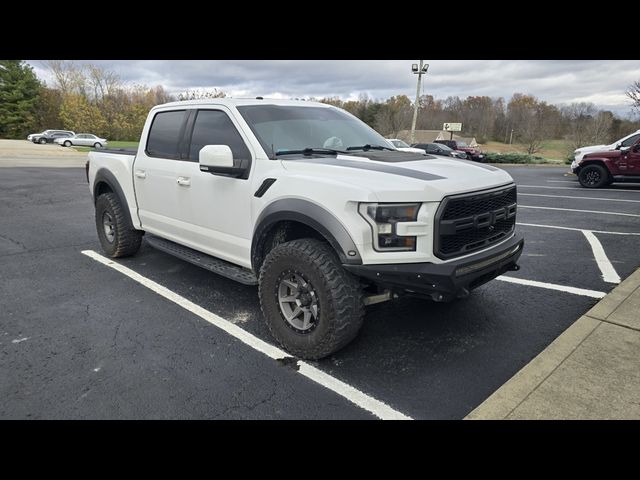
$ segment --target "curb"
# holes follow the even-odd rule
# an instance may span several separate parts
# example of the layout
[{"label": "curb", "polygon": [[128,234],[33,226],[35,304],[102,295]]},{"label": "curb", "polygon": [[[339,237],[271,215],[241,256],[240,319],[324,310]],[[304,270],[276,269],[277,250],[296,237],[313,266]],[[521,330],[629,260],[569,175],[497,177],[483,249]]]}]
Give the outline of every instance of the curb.
[{"label": "curb", "polygon": [[633,315],[635,304],[628,312],[618,308],[635,292],[640,290],[640,267],[637,270],[576,321],[537,356],[526,365],[482,403],[464,418],[471,420],[505,419],[533,393],[566,359],[570,357],[581,344],[594,332],[596,328],[605,323],[640,331],[640,315]]}]

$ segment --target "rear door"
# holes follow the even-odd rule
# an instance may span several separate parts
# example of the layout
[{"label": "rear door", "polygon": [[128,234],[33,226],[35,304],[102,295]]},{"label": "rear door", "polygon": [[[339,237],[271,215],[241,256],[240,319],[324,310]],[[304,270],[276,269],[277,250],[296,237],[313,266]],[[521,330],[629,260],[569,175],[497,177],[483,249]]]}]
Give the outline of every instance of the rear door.
[{"label": "rear door", "polygon": [[[630,147],[626,154],[627,171],[626,174],[634,176],[640,176],[640,139],[635,144]],[[640,138],[640,134],[638,137]]]},{"label": "rear door", "polygon": [[189,117],[187,109],[157,111],[152,121],[144,148],[139,149],[134,165],[134,183],[139,216],[143,229],[175,241],[180,241],[185,230],[185,205],[180,201],[178,180],[183,164],[187,162],[182,153],[182,141],[187,121]]}]

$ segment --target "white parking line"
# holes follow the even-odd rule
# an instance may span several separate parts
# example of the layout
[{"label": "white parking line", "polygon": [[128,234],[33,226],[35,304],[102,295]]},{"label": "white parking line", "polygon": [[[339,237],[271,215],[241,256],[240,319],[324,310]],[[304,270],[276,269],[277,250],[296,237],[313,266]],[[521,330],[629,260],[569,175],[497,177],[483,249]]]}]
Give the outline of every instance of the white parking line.
[{"label": "white parking line", "polygon": [[[517,225],[535,227],[548,228],[565,230],[576,231],[583,231],[583,229],[578,228],[558,226],[537,224],[523,223],[517,222]],[[616,232],[608,231],[590,230],[591,232],[596,233],[608,234],[621,235],[640,236],[640,232]]]},{"label": "white parking line", "polygon": [[517,284],[542,288],[570,293],[583,296],[600,299],[604,297],[607,293],[603,292],[597,291],[549,283],[504,276],[500,276],[495,279],[507,282]]},{"label": "white parking line", "polygon": [[576,182],[576,180],[572,181],[568,181],[564,180],[565,181],[555,180],[546,180],[547,182],[558,183],[571,183],[575,184]]},{"label": "white parking line", "polygon": [[525,193],[518,193],[519,196],[531,196],[544,197],[557,198],[576,199],[591,200],[606,201],[621,202],[640,203],[640,200],[617,199],[597,197],[568,196],[558,195],[535,194]]},{"label": "white parking line", "polygon": [[[267,343],[232,323],[177,294],[163,286],[141,275],[134,271],[91,250],[86,250],[81,253],[123,274],[168,300],[178,305],[224,331],[254,349],[275,360],[286,358],[291,356],[283,350]],[[382,420],[412,420],[409,416],[405,415],[382,402],[368,395],[303,361],[297,360],[298,373],[334,392],[361,408],[367,410]]]},{"label": "white parking line", "polygon": [[619,284],[621,280],[607,256],[602,245],[595,235],[590,231],[586,230],[582,230],[582,232],[591,246],[597,264],[602,274],[602,277],[605,282]]},{"label": "white parking line", "polygon": [[[585,191],[586,189],[582,187],[557,187],[551,186],[529,185],[517,184],[518,189],[521,187],[526,188],[532,188],[555,189],[565,189],[580,190]],[[602,188],[597,190],[600,192],[604,191],[621,192],[631,192],[640,193],[640,189],[635,190],[627,189],[608,189]]]},{"label": "white parking line", "polygon": [[603,214],[623,216],[640,217],[640,214],[635,214],[615,212],[596,211],[588,210],[573,209],[563,208],[549,207],[535,206],[523,205],[519,204],[517,208],[524,208],[539,209],[548,210],[567,211],[585,213]]}]

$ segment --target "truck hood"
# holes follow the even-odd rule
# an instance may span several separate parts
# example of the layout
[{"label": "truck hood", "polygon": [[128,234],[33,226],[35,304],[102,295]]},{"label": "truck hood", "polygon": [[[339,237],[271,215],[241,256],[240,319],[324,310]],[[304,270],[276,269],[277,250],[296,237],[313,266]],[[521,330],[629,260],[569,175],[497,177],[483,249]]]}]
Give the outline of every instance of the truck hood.
[{"label": "truck hood", "polygon": [[621,156],[622,152],[619,150],[600,150],[598,151],[594,151],[584,155],[583,160],[594,158],[617,158]]},{"label": "truck hood", "polygon": [[[513,179],[508,173],[493,166],[447,157],[388,151],[370,151],[348,155],[283,158],[282,165],[291,175],[305,176],[307,181],[320,181],[324,179],[330,179],[334,182],[352,185],[360,190],[366,189],[381,202],[412,201],[441,201],[444,196],[486,189],[512,183]],[[363,200],[358,197],[351,200]]]}]

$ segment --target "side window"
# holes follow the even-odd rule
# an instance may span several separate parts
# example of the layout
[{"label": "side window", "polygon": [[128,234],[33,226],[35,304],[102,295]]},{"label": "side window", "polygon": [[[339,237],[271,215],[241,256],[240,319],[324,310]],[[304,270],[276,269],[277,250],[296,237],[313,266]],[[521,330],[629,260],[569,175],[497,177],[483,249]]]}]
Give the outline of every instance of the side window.
[{"label": "side window", "polygon": [[178,159],[178,150],[186,112],[185,110],[162,112],[156,114],[151,125],[147,141],[146,150],[147,155],[154,157],[174,159]]},{"label": "side window", "polygon": [[250,153],[244,141],[230,119],[225,112],[218,110],[199,110],[195,122],[191,139],[189,151],[189,159],[193,161],[198,161],[199,157],[199,152],[205,145],[228,145],[232,151],[234,159],[250,159]]},{"label": "side window", "polygon": [[640,138],[640,134],[636,135],[635,135],[622,142],[621,146],[626,147],[628,147],[636,143]]}]

